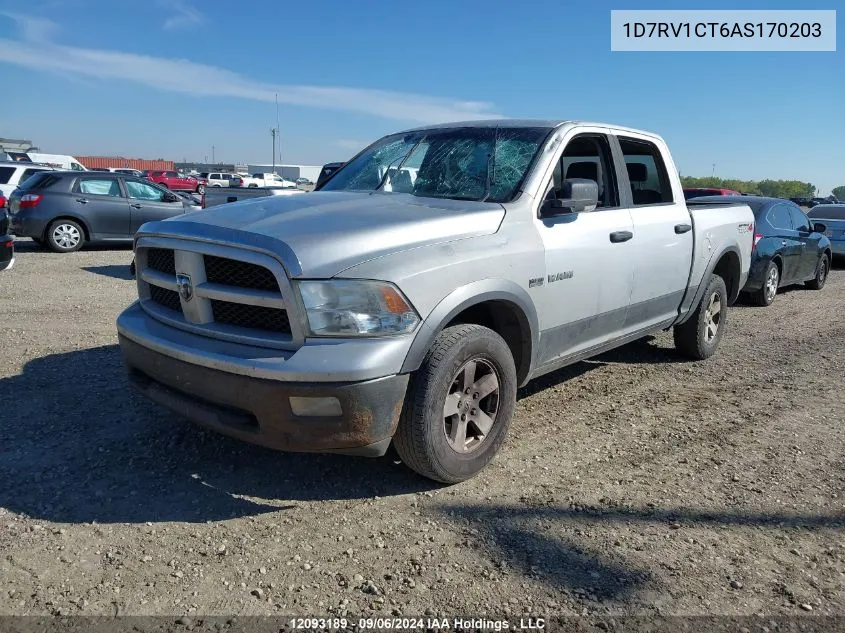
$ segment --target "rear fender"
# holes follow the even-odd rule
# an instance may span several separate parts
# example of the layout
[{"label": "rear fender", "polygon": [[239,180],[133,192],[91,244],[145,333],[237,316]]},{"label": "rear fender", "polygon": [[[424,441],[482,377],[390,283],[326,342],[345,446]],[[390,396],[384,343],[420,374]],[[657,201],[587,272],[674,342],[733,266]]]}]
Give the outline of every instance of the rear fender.
[{"label": "rear fender", "polygon": [[[673,325],[679,325],[685,322],[690,318],[701,301],[710,279],[717,265],[724,255],[728,253],[734,253],[741,262],[742,258],[741,252],[737,246],[732,245],[725,248],[720,252],[711,256],[704,273],[699,281],[697,287],[690,287],[682,303],[680,310],[680,316]],[[735,300],[739,292],[740,288],[735,288],[731,296],[728,303],[732,304]]]}]

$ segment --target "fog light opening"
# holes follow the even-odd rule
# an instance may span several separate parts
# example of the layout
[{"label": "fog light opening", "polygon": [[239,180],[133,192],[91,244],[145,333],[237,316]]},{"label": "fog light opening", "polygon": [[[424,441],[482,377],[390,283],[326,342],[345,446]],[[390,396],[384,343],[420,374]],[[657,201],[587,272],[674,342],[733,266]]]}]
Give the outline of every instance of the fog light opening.
[{"label": "fog light opening", "polygon": [[342,407],[337,397],[289,397],[290,406],[293,414],[300,417],[330,417],[342,415]]}]

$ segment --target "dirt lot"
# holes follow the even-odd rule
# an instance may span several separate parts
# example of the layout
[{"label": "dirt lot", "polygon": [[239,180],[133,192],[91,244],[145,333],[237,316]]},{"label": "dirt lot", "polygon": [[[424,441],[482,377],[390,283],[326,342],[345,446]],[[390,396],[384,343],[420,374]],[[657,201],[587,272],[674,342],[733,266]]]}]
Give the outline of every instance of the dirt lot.
[{"label": "dirt lot", "polygon": [[62,256],[39,251],[23,240],[16,268],[0,275],[0,614],[421,614],[489,616],[607,614],[845,614],[845,462],[843,376],[845,360],[845,272],[840,264],[821,293],[800,288],[780,294],[772,308],[736,307],[718,355],[707,362],[687,363],[675,354],[665,333],[534,382],[522,393],[510,438],[492,466],[472,482],[440,488],[412,474],[396,461],[275,453],[202,431],[129,393],[116,344],[114,318],[135,296],[126,249],[93,250]]}]

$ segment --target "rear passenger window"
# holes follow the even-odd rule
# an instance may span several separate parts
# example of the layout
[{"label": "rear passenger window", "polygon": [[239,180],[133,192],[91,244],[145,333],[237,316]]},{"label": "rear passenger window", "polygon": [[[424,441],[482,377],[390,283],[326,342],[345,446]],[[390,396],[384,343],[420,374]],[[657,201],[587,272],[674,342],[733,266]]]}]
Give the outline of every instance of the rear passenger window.
[{"label": "rear passenger window", "polygon": [[34,169],[25,169],[21,175],[19,182],[22,184],[29,178],[35,174],[42,172],[44,170]]},{"label": "rear passenger window", "polygon": [[0,167],[0,184],[7,184],[15,170],[15,167]]},{"label": "rear passenger window", "polygon": [[622,137],[618,137],[621,147],[629,179],[634,206],[654,204],[670,203],[674,201],[669,176],[658,147],[651,142]]},{"label": "rear passenger window", "polygon": [[99,195],[115,197],[123,197],[117,179],[105,179],[87,178],[85,179],[79,179],[74,186],[73,192],[94,195]]},{"label": "rear passenger window", "polygon": [[789,210],[784,204],[778,204],[770,209],[767,215],[767,221],[773,228],[783,230],[792,230],[792,223],[790,217]]}]

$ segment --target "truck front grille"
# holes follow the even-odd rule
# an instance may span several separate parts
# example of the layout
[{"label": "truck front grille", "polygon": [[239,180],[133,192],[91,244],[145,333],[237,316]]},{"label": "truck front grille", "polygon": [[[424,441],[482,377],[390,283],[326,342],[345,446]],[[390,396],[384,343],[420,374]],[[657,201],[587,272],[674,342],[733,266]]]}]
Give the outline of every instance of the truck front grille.
[{"label": "truck front grille", "polygon": [[174,253],[173,249],[151,248],[147,250],[147,267],[160,272],[174,275],[176,274]]},{"label": "truck front grille", "polygon": [[294,336],[288,309],[292,305],[288,300],[291,289],[283,268],[273,259],[265,255],[212,244],[180,242],[173,249],[160,246],[164,239],[145,247],[142,238],[137,245],[136,261],[141,306],[154,317],[194,332],[218,338],[293,349],[303,340]]},{"label": "truck front grille", "polygon": [[223,323],[239,327],[284,333],[290,334],[291,330],[287,310],[234,303],[220,300],[212,300],[211,304],[215,322]]},{"label": "truck front grille", "polygon": [[206,275],[209,282],[240,287],[279,292],[278,282],[271,271],[261,266],[245,262],[209,255],[205,255],[204,260]]},{"label": "truck front grille", "polygon": [[181,313],[181,302],[178,292],[157,286],[151,285],[150,288],[150,292],[151,300],[160,305],[170,310]]}]

